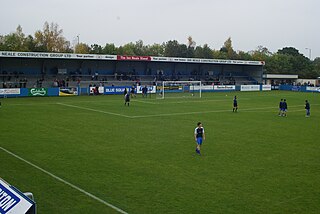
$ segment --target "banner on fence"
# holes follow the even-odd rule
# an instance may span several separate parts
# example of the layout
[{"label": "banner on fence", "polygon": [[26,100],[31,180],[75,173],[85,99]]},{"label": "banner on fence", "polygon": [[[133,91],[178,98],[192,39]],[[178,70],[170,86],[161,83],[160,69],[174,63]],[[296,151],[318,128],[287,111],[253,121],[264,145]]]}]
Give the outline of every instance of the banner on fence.
[{"label": "banner on fence", "polygon": [[306,89],[307,91],[316,92],[320,92],[320,87],[311,87],[307,86]]},{"label": "banner on fence", "polygon": [[78,88],[74,88],[76,87],[72,88],[60,88],[59,91],[59,96],[77,96],[78,94]]},{"label": "banner on fence", "polygon": [[104,87],[104,94],[107,94],[105,95],[110,94],[108,95],[115,94],[124,94],[125,89],[127,89],[127,92],[130,92],[131,91],[131,87],[127,86],[107,86],[109,87]]},{"label": "banner on fence", "polygon": [[31,88],[30,90],[29,88],[28,95],[29,96],[48,96],[48,89],[46,88]]},{"label": "banner on fence", "polygon": [[4,180],[0,179],[0,213],[3,214],[16,214],[25,213],[33,206],[35,206],[34,202],[29,199],[20,192],[15,188],[5,182]]},{"label": "banner on fence", "polygon": [[271,91],[272,88],[271,85],[262,85],[262,91]]},{"label": "banner on fence", "polygon": [[20,95],[20,88],[3,88],[5,89],[0,89],[0,95]]},{"label": "banner on fence", "polygon": [[292,86],[292,89],[290,90],[295,91],[301,91],[301,86]]},{"label": "banner on fence", "polygon": [[102,86],[98,86],[94,87],[89,87],[90,91],[90,95],[99,95],[104,94],[104,87]]},{"label": "banner on fence", "polygon": [[260,85],[241,85],[240,90],[243,91],[260,91]]},{"label": "banner on fence", "polygon": [[235,88],[235,85],[215,85],[214,88],[214,90],[235,90],[236,86]]},{"label": "banner on fence", "polygon": [[135,93],[141,94],[142,93],[142,89],[145,87],[147,87],[148,91],[147,89],[147,93],[156,93],[156,86],[137,86],[137,92]]},{"label": "banner on fence", "polygon": [[200,89],[201,86],[201,90],[204,91],[209,91],[213,90],[213,86],[211,85],[201,85],[203,86],[197,85],[190,85],[192,86],[188,86],[190,87],[189,90],[191,91],[195,90],[193,91],[199,91]]}]

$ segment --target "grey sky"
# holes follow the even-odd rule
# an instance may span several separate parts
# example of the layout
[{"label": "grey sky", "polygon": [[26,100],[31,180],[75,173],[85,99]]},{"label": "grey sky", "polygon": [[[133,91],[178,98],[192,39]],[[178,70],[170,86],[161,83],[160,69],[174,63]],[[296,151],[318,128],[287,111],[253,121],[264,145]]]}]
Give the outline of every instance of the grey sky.
[{"label": "grey sky", "polygon": [[87,1],[77,0],[13,0],[7,1],[1,0],[0,27],[0,34],[4,35],[15,31],[16,27],[20,24],[25,34],[33,34],[37,30],[42,30],[45,21],[58,23],[68,41],[75,42],[78,34],[81,42],[92,44],[96,43],[102,45],[106,43],[113,43],[118,46],[141,39],[146,44],[161,43],[170,40],[177,40],[181,43],[186,43],[189,35],[196,41],[197,45],[202,45],[206,43],[213,49],[220,49],[224,42],[228,37],[232,38],[234,50],[252,51],[259,45],[265,46],[272,52],[287,46],[292,46],[308,57],[309,53],[308,48],[312,49],[312,58],[320,57],[320,28],[318,24],[320,17],[320,0],[314,0],[205,0],[192,1],[188,0],[116,0],[112,1],[94,0]]}]

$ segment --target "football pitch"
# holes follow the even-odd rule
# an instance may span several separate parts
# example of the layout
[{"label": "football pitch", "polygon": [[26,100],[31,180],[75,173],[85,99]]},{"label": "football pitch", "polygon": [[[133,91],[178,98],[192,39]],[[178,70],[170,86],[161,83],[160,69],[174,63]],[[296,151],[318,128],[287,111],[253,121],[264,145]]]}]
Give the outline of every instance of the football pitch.
[{"label": "football pitch", "polygon": [[[0,177],[24,192],[33,192],[39,213],[128,213],[132,214],[199,213],[319,213],[320,207],[320,94],[283,91],[264,92],[203,93],[201,98],[158,99],[137,97],[132,99],[129,107],[125,106],[122,95],[1,99],[2,105],[0,109]],[[206,135],[200,157],[195,151],[194,130],[199,120],[203,124]],[[281,97],[287,99],[288,107],[288,117],[278,117],[278,108]],[[305,118],[304,102],[307,98],[311,105],[311,118]],[[239,109],[237,113],[232,112],[233,96],[237,94]]]}]

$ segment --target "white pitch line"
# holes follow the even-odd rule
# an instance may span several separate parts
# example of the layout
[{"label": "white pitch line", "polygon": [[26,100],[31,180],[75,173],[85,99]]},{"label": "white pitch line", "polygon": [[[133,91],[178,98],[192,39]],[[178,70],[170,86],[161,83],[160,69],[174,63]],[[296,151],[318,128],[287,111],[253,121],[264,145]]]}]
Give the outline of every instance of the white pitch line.
[{"label": "white pitch line", "polygon": [[[210,111],[192,112],[184,112],[174,113],[162,114],[148,115],[132,116],[132,118],[142,118],[153,117],[170,116],[186,115],[197,114],[215,113],[226,112],[231,112],[231,110],[229,109],[227,110],[216,110]],[[259,108],[245,109],[241,109],[241,111],[245,111],[265,109],[273,109],[271,108],[278,109],[275,107],[265,107],[263,108]]]},{"label": "white pitch line", "polygon": [[90,193],[63,179],[57,176],[38,166],[34,164],[15,154],[0,146],[0,150],[1,149],[5,152],[22,161],[39,170],[48,175],[65,184],[79,191],[93,199],[101,203],[106,205],[111,208],[123,214],[128,214],[128,213],[117,207],[109,203]]},{"label": "white pitch line", "polygon": [[56,103],[18,103],[16,104],[5,104],[8,106],[32,106],[47,105],[51,105]]},{"label": "white pitch line", "polygon": [[292,110],[288,111],[290,110],[286,111],[289,113],[292,112],[296,112],[307,111],[305,109],[302,109],[298,110]]},{"label": "white pitch line", "polygon": [[131,99],[131,101],[136,102],[144,103],[149,104],[156,105],[159,103],[148,101],[144,101],[135,99]]},{"label": "white pitch line", "polygon": [[110,112],[99,110],[89,108],[73,105],[61,103],[56,103],[56,104],[69,107],[81,109],[91,111],[102,113],[111,115],[124,117],[129,118],[131,118],[131,116],[126,116],[128,115],[121,114]]},{"label": "white pitch line", "polygon": [[[164,102],[156,102],[148,101],[136,100],[132,99],[131,101],[144,103],[149,104],[157,105],[162,104],[173,104],[190,103],[196,103],[213,102],[230,102],[230,100],[224,99],[212,99],[196,100],[181,101],[169,102],[171,101],[167,102],[163,103]],[[250,98],[243,98],[240,100],[250,100]]]},{"label": "white pitch line", "polygon": [[[229,109],[227,110],[223,109],[225,110],[216,110],[210,111],[192,112],[183,112],[173,113],[163,114],[145,115],[132,116],[129,118],[143,118],[154,117],[171,116],[187,115],[198,114],[215,113],[227,112],[231,112],[231,110]],[[271,107],[267,107],[255,108],[243,109],[239,109],[239,111],[253,111],[258,110],[273,109],[278,110],[278,107],[274,107],[275,106]],[[290,106],[293,107],[301,107],[304,105],[297,105],[295,106]],[[302,110],[294,110],[297,111],[304,111]],[[320,104],[312,104],[315,105],[320,105]],[[293,112],[295,111],[290,111]],[[289,110],[288,112],[290,112]]]},{"label": "white pitch line", "polygon": [[[190,101],[182,101],[178,102],[180,101],[174,102],[168,102],[168,104],[173,104],[188,103],[197,103],[212,102],[230,102],[230,99],[209,99],[205,100],[195,100],[188,102]],[[246,100],[252,100],[249,98],[240,98],[242,99],[238,99],[238,101],[241,100],[239,101]]]},{"label": "white pitch line", "polygon": [[[194,112],[182,112],[172,113],[162,114],[144,115],[130,116],[121,114],[93,109],[79,106],[61,103],[56,103],[56,104],[65,106],[70,107],[86,110],[95,112],[107,114],[124,117],[127,118],[132,118],[130,119],[139,118],[157,117],[168,116],[173,116],[186,115],[199,114],[214,113],[227,112],[231,111],[230,109],[226,110],[227,109],[221,110],[206,111]],[[267,107],[255,108],[243,109],[239,109],[239,111],[253,111],[258,110],[273,109],[277,109],[279,108],[274,106],[272,107]],[[296,105],[294,106],[290,106],[293,107],[300,107],[304,105]],[[320,105],[320,104],[312,104],[315,105]]]}]

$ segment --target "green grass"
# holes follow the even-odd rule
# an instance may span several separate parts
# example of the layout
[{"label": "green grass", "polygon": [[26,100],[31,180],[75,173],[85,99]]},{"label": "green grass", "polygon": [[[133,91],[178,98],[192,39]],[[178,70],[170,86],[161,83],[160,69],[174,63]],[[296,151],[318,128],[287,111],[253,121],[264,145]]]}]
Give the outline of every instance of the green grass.
[{"label": "green grass", "polygon": [[[276,91],[278,92],[240,93],[203,93],[202,99],[170,99],[160,100],[138,97],[132,100],[130,107],[124,107],[122,96],[96,96],[1,99],[2,103],[0,110],[0,146],[70,183],[131,214],[154,213],[320,213],[320,94]],[[25,192],[29,191],[34,194],[38,208],[38,213],[117,213],[117,211],[46,174],[0,149],[0,176],[12,185]],[[202,147],[202,156],[196,155],[193,134],[197,121],[203,122],[207,138]],[[286,98],[288,102],[288,117],[277,117],[279,98]],[[311,118],[305,118],[304,104],[305,98],[311,102]],[[240,112],[232,114],[232,97],[237,94]]]}]

